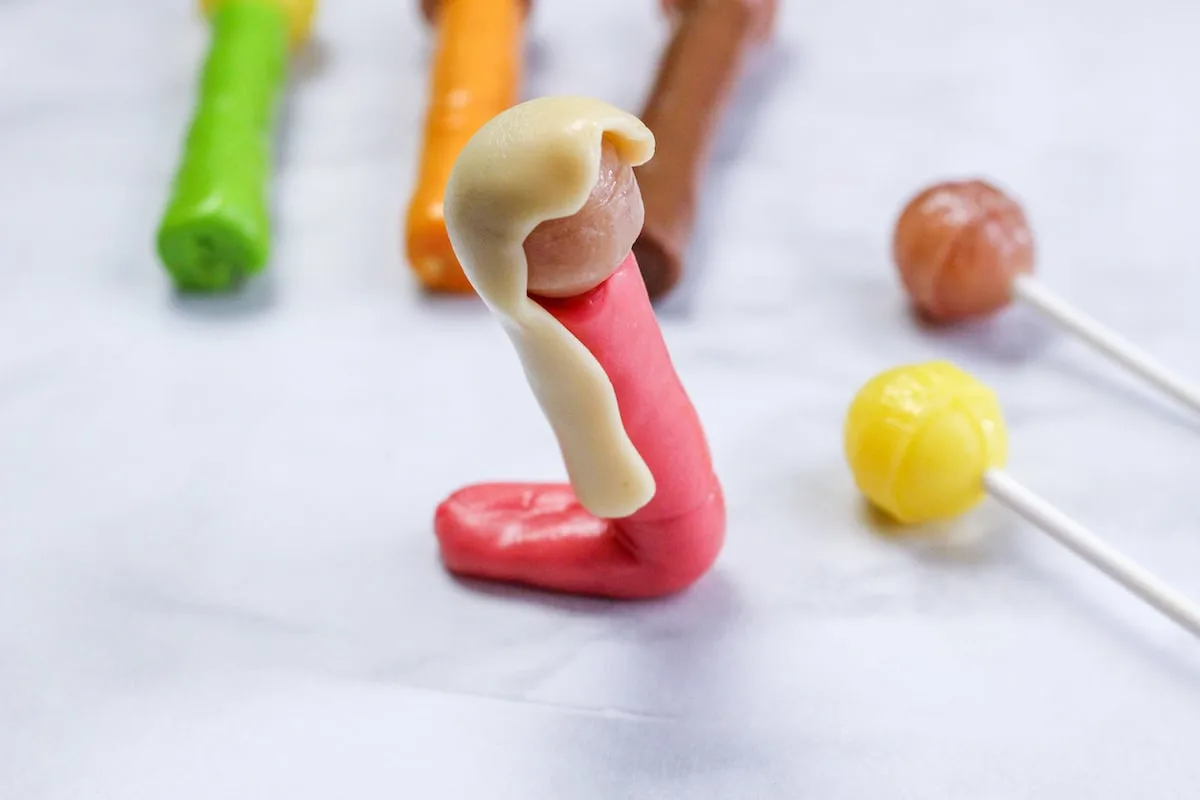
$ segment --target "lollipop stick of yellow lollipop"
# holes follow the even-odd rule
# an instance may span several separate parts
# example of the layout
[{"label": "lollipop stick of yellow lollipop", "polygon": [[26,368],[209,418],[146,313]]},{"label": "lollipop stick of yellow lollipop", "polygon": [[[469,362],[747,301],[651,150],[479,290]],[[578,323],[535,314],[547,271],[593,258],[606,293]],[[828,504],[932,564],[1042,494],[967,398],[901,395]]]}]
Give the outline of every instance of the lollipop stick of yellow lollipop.
[{"label": "lollipop stick of yellow lollipop", "polygon": [[890,370],[870,380],[853,400],[845,425],[845,451],[857,485],[873,505],[899,522],[913,524],[956,517],[990,495],[1193,634],[1200,637],[1200,607],[1151,573],[1109,546],[1092,532],[1002,471],[1007,455],[1007,443],[1001,410],[993,393],[980,382],[948,363],[936,362]]},{"label": "lollipop stick of yellow lollipop", "polygon": [[1002,471],[992,470],[985,474],[984,483],[989,495],[1040,529],[1190,632],[1200,637],[1200,607],[1165,582],[1107,544],[1090,530],[1043,499]]}]

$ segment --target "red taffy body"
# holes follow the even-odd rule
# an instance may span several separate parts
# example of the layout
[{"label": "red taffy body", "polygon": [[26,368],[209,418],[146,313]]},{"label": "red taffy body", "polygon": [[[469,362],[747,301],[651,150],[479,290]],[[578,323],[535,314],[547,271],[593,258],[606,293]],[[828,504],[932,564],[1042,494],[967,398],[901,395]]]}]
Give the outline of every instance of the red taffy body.
[{"label": "red taffy body", "polygon": [[631,253],[612,276],[593,290],[574,298],[537,301],[592,353],[611,380],[626,431],[654,477],[657,491],[649,503],[627,518],[600,520],[581,507],[568,484],[523,483],[481,484],[460,489],[437,507],[435,529],[447,569],[462,576],[525,584],[556,591],[627,599],[656,597],[683,590],[702,576],[715,560],[724,542],[725,502],[699,418],[674,369],[634,257]]}]

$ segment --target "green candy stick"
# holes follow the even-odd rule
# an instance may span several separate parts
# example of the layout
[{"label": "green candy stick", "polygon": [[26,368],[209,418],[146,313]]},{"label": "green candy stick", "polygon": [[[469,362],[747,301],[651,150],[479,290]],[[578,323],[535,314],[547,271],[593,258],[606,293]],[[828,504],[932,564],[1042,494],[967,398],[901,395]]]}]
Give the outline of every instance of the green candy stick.
[{"label": "green candy stick", "polygon": [[185,291],[214,292],[230,290],[263,268],[270,254],[270,229],[268,201],[275,108],[286,72],[289,41],[289,21],[286,11],[271,0],[241,0],[221,4],[213,14],[211,43],[200,82],[197,104],[173,186],[173,190],[157,234],[157,248],[161,260],[178,288]]}]

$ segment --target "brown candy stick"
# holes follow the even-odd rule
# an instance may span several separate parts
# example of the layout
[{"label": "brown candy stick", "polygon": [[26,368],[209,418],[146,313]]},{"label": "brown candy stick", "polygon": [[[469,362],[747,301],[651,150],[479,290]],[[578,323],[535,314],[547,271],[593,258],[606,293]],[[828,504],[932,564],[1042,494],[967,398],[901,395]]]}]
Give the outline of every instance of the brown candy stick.
[{"label": "brown candy stick", "polygon": [[767,35],[775,14],[775,0],[695,0],[665,4],[677,21],[674,34],[663,55],[653,87],[641,117],[656,137],[655,157],[635,171],[645,203],[644,229],[633,248],[651,298],[659,298],[675,286],[684,273],[684,255],[694,222],[697,196],[717,125],[749,48]]}]

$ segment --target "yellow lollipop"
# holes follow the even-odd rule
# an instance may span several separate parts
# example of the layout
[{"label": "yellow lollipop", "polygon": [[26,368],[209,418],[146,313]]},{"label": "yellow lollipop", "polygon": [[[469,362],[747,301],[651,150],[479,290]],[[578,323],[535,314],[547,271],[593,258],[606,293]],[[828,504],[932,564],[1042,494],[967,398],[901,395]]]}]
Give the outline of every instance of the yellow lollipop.
[{"label": "yellow lollipop", "polygon": [[902,523],[935,521],[960,515],[984,498],[983,476],[990,469],[1004,467],[1007,455],[1006,433],[999,403],[991,390],[969,375],[944,361],[887,370],[867,383],[854,399],[847,417],[844,434],[846,454],[859,489],[876,507]]},{"label": "yellow lollipop", "polygon": [[874,506],[901,523],[912,524],[946,519],[963,514],[989,494],[1192,633],[1200,636],[1200,608],[1162,581],[1105,544],[1097,536],[1001,471],[1007,459],[1007,438],[1000,405],[993,392],[973,377],[947,362],[934,362],[891,369],[869,380],[851,402],[844,429],[845,454],[858,488]]}]

